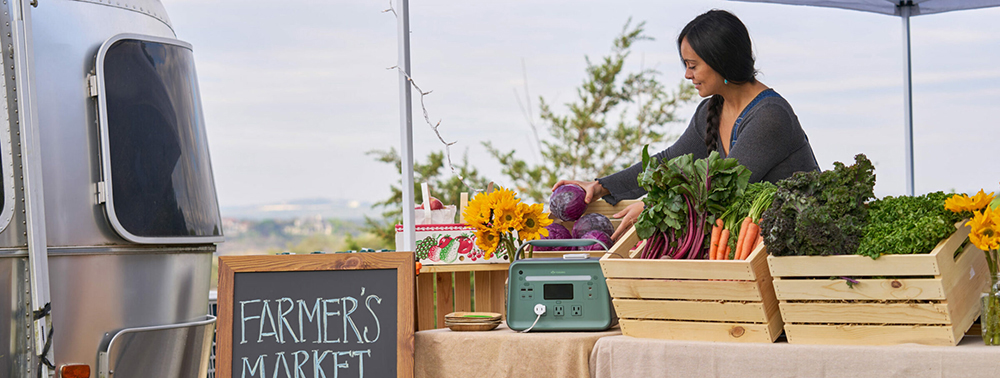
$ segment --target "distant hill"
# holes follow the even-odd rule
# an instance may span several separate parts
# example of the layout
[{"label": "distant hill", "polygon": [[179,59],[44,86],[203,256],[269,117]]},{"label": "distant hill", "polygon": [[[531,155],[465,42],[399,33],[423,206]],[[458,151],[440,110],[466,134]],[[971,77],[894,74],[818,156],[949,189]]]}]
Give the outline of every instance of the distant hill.
[{"label": "distant hill", "polygon": [[380,217],[380,209],[372,210],[372,203],[341,199],[328,199],[319,198],[315,199],[305,199],[285,202],[244,206],[237,206],[221,207],[222,217],[251,220],[261,220],[265,219],[284,220],[318,216],[325,219],[360,220],[366,215],[373,217]]}]

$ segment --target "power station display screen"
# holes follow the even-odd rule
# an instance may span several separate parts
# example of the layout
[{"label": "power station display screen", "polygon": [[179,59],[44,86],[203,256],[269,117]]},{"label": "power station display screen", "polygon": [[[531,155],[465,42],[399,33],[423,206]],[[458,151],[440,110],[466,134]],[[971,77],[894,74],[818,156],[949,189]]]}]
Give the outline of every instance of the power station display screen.
[{"label": "power station display screen", "polygon": [[543,288],[544,300],[573,300],[573,284],[566,284],[544,284]]},{"label": "power station display screen", "polygon": [[192,51],[180,45],[129,39],[124,39],[111,44],[104,59],[103,80],[107,113],[108,151],[110,155],[111,196],[109,200],[113,205],[113,215],[128,234],[147,238],[194,237],[220,237],[222,229],[209,157],[209,152]]}]

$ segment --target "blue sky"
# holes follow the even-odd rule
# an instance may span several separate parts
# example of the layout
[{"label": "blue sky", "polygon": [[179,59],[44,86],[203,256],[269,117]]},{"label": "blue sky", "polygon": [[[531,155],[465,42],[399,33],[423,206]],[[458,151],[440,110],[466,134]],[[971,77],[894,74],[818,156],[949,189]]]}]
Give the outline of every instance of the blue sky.
[{"label": "blue sky", "polygon": [[[531,131],[514,92],[523,94],[525,76],[537,117],[537,96],[542,96],[562,114],[584,76],[584,55],[596,59],[606,54],[626,20],[645,21],[647,33],[657,40],[636,45],[631,68],[652,67],[662,72],[661,82],[674,85],[684,79],[673,40],[681,28],[696,15],[713,8],[731,10],[747,25],[755,44],[760,80],[782,94],[794,108],[823,169],[863,152],[876,163],[878,197],[904,193],[902,24],[898,17],[837,9],[721,1],[561,1],[464,2],[431,0],[410,3],[412,75],[420,87],[434,92],[425,99],[432,120],[440,120],[443,137],[457,142],[452,154],[466,152],[483,174],[504,185],[499,165],[487,155],[480,142],[489,140],[502,149],[516,148],[529,162],[533,159]],[[365,151],[399,146],[399,85],[396,73],[387,69],[397,62],[396,21],[385,1],[298,0],[279,3],[256,0],[163,0],[179,39],[193,43],[220,202],[223,207],[280,202],[304,198],[339,198],[366,201],[382,200],[398,177],[391,166],[375,162]],[[1000,84],[1000,7],[915,17],[911,21],[916,192],[997,190],[1000,174],[996,156]],[[443,148],[417,111],[414,115],[414,155],[417,160]],[[680,117],[690,118],[694,104],[680,110]]]}]

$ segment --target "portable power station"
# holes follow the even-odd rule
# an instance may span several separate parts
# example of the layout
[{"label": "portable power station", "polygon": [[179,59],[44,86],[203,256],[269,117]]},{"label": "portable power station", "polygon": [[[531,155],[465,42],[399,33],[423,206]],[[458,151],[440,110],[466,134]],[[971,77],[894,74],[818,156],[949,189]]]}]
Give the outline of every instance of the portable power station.
[{"label": "portable power station", "polygon": [[509,328],[519,331],[528,329],[546,331],[600,331],[608,329],[618,322],[598,259],[584,254],[568,254],[560,258],[543,258],[518,260],[510,264],[507,297],[507,324]]}]

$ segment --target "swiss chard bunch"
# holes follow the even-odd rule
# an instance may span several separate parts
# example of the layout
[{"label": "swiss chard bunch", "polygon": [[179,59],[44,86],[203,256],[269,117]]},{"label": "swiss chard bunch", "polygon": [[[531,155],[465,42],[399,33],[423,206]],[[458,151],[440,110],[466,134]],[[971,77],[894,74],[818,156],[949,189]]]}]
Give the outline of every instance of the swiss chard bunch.
[{"label": "swiss chard bunch", "polygon": [[883,254],[911,254],[928,253],[942,240],[956,231],[955,224],[963,219],[963,214],[950,211],[945,208],[944,203],[949,196],[941,191],[914,197],[908,196],[893,197],[889,196],[869,203],[869,221],[856,254],[877,258]]},{"label": "swiss chard bunch", "polygon": [[643,201],[645,206],[638,220],[636,227],[639,237],[647,240],[641,256],[645,258],[654,258],[693,259],[702,256],[707,250],[707,236],[715,220],[734,200],[742,195],[748,184],[750,171],[737,163],[737,159],[722,159],[718,153],[713,151],[708,158],[695,160],[692,154],[683,155],[666,161],[658,161],[649,157],[648,146],[643,149],[643,171],[638,178],[639,185],[648,192]]},{"label": "swiss chard bunch", "polygon": [[769,253],[775,256],[800,255],[836,255],[853,254],[857,249],[868,221],[868,213],[865,202],[875,196],[873,191],[875,182],[874,167],[864,154],[857,154],[854,165],[848,166],[836,161],[834,170],[819,172],[799,172],[777,183],[778,188],[770,208],[763,213],[760,225],[763,238]]}]

